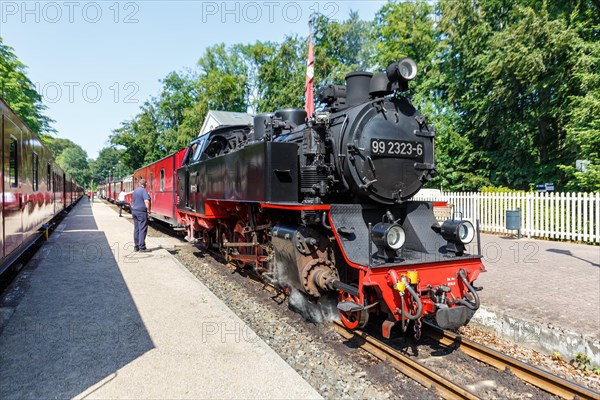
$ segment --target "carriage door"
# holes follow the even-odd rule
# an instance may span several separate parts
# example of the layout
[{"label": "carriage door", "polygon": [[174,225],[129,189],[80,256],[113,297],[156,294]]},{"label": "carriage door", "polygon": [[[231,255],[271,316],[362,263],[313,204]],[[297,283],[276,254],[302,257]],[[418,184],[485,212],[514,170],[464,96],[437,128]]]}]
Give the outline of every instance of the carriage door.
[{"label": "carriage door", "polygon": [[67,191],[66,179],[66,175],[63,171],[62,178],[62,194],[63,204],[63,208],[66,208],[67,204],[67,194],[66,189]]},{"label": "carriage door", "polygon": [[20,190],[20,179],[19,181],[21,162],[21,130],[4,114],[2,123],[3,127],[2,149],[3,155],[3,201],[2,208],[3,220],[4,254],[8,255],[20,245],[23,239],[22,228],[22,200]]}]

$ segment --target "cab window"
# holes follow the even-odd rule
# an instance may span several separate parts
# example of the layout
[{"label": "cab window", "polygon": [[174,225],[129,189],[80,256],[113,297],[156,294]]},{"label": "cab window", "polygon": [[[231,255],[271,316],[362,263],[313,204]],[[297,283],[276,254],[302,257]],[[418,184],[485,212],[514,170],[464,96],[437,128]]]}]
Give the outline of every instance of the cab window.
[{"label": "cab window", "polygon": [[193,156],[192,161],[195,162],[200,160],[200,157],[203,151],[207,141],[207,138],[202,138],[202,139],[193,145],[192,144]]}]

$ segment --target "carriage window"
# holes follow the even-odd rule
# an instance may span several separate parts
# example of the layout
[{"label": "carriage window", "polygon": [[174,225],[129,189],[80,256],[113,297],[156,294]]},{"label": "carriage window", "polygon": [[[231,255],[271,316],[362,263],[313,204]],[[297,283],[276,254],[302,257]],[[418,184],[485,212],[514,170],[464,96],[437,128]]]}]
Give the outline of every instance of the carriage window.
[{"label": "carriage window", "polygon": [[47,191],[51,191],[52,189],[51,172],[51,166],[49,163],[47,166]]},{"label": "carriage window", "polygon": [[10,183],[11,187],[18,187],[18,143],[15,138],[11,137],[9,145],[9,171]]},{"label": "carriage window", "polygon": [[150,172],[149,177],[149,186],[151,192],[153,189],[153,174],[154,173]]},{"label": "carriage window", "polygon": [[164,183],[165,175],[164,168],[160,170],[160,190],[161,192],[164,191]]},{"label": "carriage window", "polygon": [[33,174],[32,179],[33,191],[38,191],[38,179],[39,161],[37,153],[33,153]]}]

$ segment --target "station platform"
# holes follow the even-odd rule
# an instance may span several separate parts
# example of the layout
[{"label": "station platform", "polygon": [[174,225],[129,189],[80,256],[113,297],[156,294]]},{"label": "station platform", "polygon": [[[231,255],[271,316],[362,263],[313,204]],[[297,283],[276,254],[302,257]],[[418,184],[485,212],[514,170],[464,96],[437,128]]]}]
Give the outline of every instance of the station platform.
[{"label": "station platform", "polygon": [[148,238],[147,243],[150,253],[133,253],[131,216],[121,218],[106,204],[96,200],[92,207],[85,197],[63,221],[5,294],[0,306],[0,399],[43,398],[276,398],[313,399],[321,396],[165,249],[173,244],[166,238]]},{"label": "station platform", "polygon": [[487,272],[481,274],[475,285],[484,287],[480,294],[482,306],[475,315],[473,321],[494,330],[498,335],[550,355],[557,351],[565,357],[573,357],[578,351],[592,357],[592,364],[600,365],[600,247],[591,245],[482,234],[482,252]]}]

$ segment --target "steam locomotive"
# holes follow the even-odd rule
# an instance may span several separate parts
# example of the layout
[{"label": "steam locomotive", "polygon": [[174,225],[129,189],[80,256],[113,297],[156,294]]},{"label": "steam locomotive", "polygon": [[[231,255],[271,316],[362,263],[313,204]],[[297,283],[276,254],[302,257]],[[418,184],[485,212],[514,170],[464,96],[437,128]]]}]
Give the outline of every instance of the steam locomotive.
[{"label": "steam locomotive", "polygon": [[314,302],[331,293],[337,294],[337,307],[344,326],[353,329],[364,327],[372,315],[380,318],[383,337],[389,338],[394,325],[399,324],[405,332],[412,320],[418,336],[421,318],[433,318],[440,327],[453,328],[467,324],[480,303],[475,281],[484,269],[480,254],[470,254],[467,247],[479,233],[469,220],[453,219],[437,222],[431,203],[410,200],[418,190],[435,175],[434,152],[435,130],[403,94],[418,72],[413,59],[403,58],[380,73],[356,72],[347,75],[345,85],[328,85],[320,90],[318,96],[323,108],[308,117],[304,110],[288,109],[256,115],[252,125],[221,126],[192,141],[186,151],[174,154],[172,163],[177,171],[172,183],[163,183],[164,171],[136,171],[133,179],[150,176],[150,190],[152,194],[152,176],[161,173],[160,191],[170,187],[174,201],[173,216],[162,217],[186,231],[188,240],[201,240],[205,246],[221,252],[226,259],[253,269],[265,279],[289,291],[299,291]]}]

